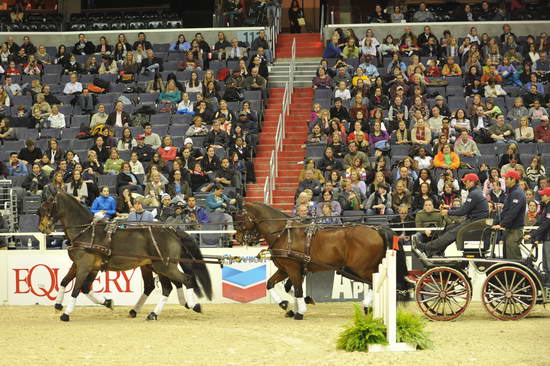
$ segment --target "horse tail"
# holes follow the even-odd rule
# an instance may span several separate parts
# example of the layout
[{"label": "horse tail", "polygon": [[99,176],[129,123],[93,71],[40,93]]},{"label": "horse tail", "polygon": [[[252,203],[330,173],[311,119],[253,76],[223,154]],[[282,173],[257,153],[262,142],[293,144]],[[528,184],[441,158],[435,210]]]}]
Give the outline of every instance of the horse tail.
[{"label": "horse tail", "polygon": [[[190,259],[197,260],[197,262],[194,261],[190,264],[184,262],[180,262],[180,265],[183,271],[191,275],[195,281],[199,282],[207,298],[211,301],[213,293],[211,279],[206,264],[202,262],[203,258],[201,251],[194,238],[181,229],[177,229],[176,233],[181,243],[183,250],[181,256],[182,259]],[[194,291],[198,297],[202,297],[202,292],[200,286],[195,286]]]},{"label": "horse tail", "polygon": [[381,236],[383,240],[385,249],[387,250],[392,248],[393,244],[393,238],[395,235],[395,233],[391,228],[383,226],[379,226],[378,228],[377,226],[378,232]]}]

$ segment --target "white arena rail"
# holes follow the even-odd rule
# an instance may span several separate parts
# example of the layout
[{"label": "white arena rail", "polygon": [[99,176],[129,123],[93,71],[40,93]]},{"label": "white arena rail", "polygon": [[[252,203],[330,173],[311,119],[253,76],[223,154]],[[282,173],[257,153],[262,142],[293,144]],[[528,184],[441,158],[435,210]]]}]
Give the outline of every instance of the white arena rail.
[{"label": "white arena rail", "polygon": [[413,351],[417,348],[412,345],[396,341],[397,334],[396,325],[396,314],[397,310],[396,295],[396,250],[387,250],[386,255],[379,267],[379,272],[373,275],[373,317],[383,319],[387,332],[387,345],[383,345],[379,344],[369,345],[369,352],[396,351]]}]

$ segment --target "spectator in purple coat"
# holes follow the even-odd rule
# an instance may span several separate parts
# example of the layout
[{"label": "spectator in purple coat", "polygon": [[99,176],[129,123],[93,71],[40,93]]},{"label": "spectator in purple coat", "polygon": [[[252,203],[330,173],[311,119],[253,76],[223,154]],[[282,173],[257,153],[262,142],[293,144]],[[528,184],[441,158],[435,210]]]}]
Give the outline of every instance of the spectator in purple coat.
[{"label": "spectator in purple coat", "polygon": [[388,146],[389,136],[387,131],[382,130],[380,121],[375,121],[374,124],[373,129],[371,133],[369,133],[369,145],[375,148],[375,155],[379,155],[388,150]]}]

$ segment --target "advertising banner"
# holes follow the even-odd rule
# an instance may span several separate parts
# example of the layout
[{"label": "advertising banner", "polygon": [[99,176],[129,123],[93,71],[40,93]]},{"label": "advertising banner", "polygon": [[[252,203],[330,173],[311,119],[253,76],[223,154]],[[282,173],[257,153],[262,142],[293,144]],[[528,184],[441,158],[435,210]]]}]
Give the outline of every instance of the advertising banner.
[{"label": "advertising banner", "polygon": [[334,272],[318,272],[316,273],[308,273],[306,280],[306,290],[307,294],[314,297],[316,301],[321,302],[362,301],[365,292],[369,286],[363,283],[354,281],[337,274]]}]

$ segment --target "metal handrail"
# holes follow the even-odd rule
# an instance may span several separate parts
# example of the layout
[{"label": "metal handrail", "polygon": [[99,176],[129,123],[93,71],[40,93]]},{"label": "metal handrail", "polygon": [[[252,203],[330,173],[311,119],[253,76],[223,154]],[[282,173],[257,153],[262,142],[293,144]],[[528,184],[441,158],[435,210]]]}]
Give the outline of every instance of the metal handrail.
[{"label": "metal handrail", "polygon": [[320,40],[323,41],[323,31],[325,24],[325,7],[324,3],[321,7],[320,12],[321,10],[320,19]]}]

